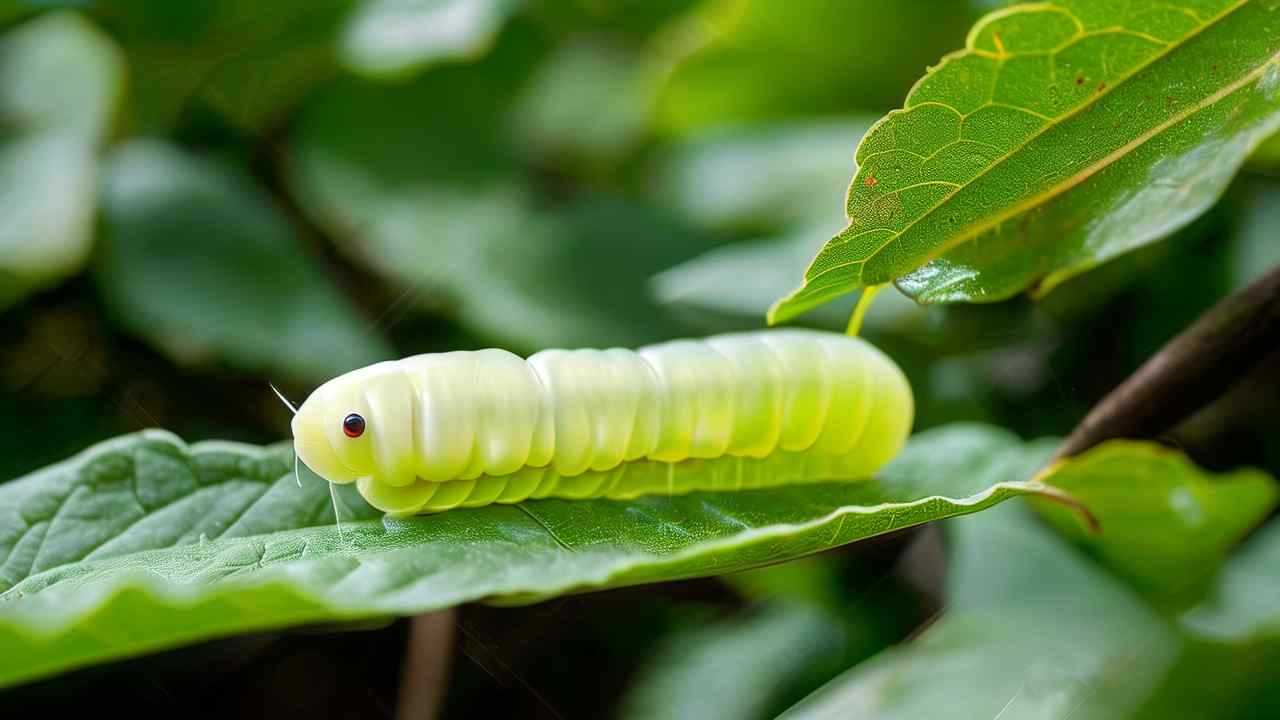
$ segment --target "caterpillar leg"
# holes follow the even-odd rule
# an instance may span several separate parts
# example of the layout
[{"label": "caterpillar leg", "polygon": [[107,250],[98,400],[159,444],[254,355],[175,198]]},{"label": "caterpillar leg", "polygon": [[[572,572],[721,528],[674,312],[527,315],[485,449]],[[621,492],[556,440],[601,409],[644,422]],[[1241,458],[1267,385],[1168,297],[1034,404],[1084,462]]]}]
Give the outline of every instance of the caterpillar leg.
[{"label": "caterpillar leg", "polygon": [[626,500],[644,496],[672,496],[701,491],[728,492],[797,484],[865,480],[868,474],[846,458],[798,453],[779,452],[764,458],[729,456],[712,459],[691,459],[677,462],[635,461],[604,472],[590,470],[570,476],[562,476],[552,468],[525,468],[504,476],[483,476],[474,480],[435,482],[420,480],[404,488],[393,488],[362,480],[359,487],[366,500],[375,507],[393,516],[437,513],[457,507],[478,507],[493,504],[511,504],[539,498]]}]

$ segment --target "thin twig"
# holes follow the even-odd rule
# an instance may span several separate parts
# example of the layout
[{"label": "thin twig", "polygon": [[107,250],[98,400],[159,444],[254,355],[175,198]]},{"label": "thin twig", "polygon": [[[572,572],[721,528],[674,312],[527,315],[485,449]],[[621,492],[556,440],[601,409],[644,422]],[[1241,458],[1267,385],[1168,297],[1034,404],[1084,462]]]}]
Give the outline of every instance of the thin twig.
[{"label": "thin twig", "polygon": [[1079,454],[1107,440],[1122,438],[1151,438],[1166,433],[1190,416],[1222,395],[1280,346],[1280,267],[1276,267],[1250,285],[1223,299],[1164,347],[1096,406],[1061,445],[1055,455],[1055,460]]},{"label": "thin twig", "polygon": [[449,672],[453,651],[453,638],[456,619],[454,610],[448,609],[414,616],[410,624],[410,634],[403,666],[397,714],[398,720],[433,720],[438,717],[447,692]]}]

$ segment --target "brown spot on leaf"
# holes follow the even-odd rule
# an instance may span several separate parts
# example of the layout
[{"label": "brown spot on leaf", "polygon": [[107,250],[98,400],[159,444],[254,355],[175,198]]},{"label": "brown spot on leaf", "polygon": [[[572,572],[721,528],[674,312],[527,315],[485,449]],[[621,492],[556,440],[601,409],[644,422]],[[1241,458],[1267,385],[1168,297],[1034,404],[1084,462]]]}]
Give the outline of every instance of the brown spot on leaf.
[{"label": "brown spot on leaf", "polygon": [[873,176],[869,175],[864,179],[864,185],[869,188],[874,187],[878,184],[878,180]]},{"label": "brown spot on leaf", "polygon": [[1076,76],[1075,83],[1078,87],[1079,86],[1084,84],[1085,80],[1084,75]]},{"label": "brown spot on leaf", "polygon": [[1101,92],[1106,89],[1107,85],[1106,85],[1105,81],[1100,81],[1098,85],[1096,90],[1097,92]]}]

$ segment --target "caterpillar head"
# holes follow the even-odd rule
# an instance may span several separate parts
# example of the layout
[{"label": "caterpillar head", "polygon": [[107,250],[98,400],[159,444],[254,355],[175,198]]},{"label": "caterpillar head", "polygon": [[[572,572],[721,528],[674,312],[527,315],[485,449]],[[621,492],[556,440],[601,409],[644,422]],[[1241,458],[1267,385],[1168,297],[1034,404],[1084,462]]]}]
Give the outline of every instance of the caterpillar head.
[{"label": "caterpillar head", "polygon": [[415,390],[407,376],[390,363],[380,363],[336,377],[317,388],[298,409],[291,423],[296,454],[308,467],[331,483],[344,485],[366,477],[391,486],[402,486],[414,482],[413,409]]}]

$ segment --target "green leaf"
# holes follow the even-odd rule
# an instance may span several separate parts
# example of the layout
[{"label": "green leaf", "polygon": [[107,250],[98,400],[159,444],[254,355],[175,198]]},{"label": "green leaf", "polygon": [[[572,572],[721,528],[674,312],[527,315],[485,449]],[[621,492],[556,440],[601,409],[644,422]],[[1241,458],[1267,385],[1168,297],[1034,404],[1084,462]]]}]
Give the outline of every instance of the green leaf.
[{"label": "green leaf", "polygon": [[1273,170],[1280,167],[1280,134],[1272,136],[1261,144],[1249,159],[1249,168],[1259,170]]},{"label": "green leaf", "polygon": [[1229,251],[1231,279],[1224,291],[1229,292],[1245,287],[1273,268],[1280,266],[1280,243],[1276,242],[1276,234],[1280,227],[1280,183],[1268,178],[1250,178],[1250,182],[1240,184],[1240,192],[1236,195],[1239,203],[1235,208],[1239,216],[1237,233]]},{"label": "green leaf", "polygon": [[1032,513],[1016,501],[976,516],[947,523],[952,544],[945,614],[910,643],[887,651],[845,673],[780,717],[786,720],[856,717],[867,720],[934,718],[1017,718],[1123,720],[1145,699],[1175,659],[1179,644],[1171,629],[1125,585],[1073,550],[1067,542],[1037,523]]},{"label": "green leaf", "polygon": [[619,502],[550,500],[455,511],[407,520],[346,518],[341,533],[326,521],[325,483],[307,472],[301,489],[294,485],[293,455],[287,447],[258,448],[226,443],[185,444],[166,432],[149,432],[120,438],[0,488],[0,681],[10,684],[78,667],[220,636],[308,622],[413,614],[472,601],[533,602],[563,593],[722,574],[806,556],[833,547],[937,519],[979,511],[1010,498],[1047,489],[1027,482],[1041,457],[1006,432],[980,426],[958,426],[919,435],[875,481]]},{"label": "green leaf", "polygon": [[0,311],[33,291],[48,289],[80,271],[92,250],[98,149],[110,131],[121,92],[124,72],[122,56],[111,40],[75,13],[56,12],[30,20],[0,38],[0,213],[5,217],[0,227]]},{"label": "green leaf", "polygon": [[436,62],[473,59],[490,50],[496,34],[508,17],[521,7],[521,0],[364,0],[344,26],[340,42],[342,61],[346,67],[360,74],[376,77],[396,77],[422,70]]},{"label": "green leaf", "polygon": [[570,168],[583,164],[597,163],[606,166],[619,160],[636,147],[644,131],[652,93],[648,77],[633,51],[618,44],[591,38],[566,41],[537,70],[512,107],[517,145],[528,160]]},{"label": "green leaf", "polygon": [[1280,594],[1280,523],[1274,522],[1269,524],[1240,550],[1223,569],[1212,592],[1199,606],[1186,612],[1182,619],[1183,626],[1197,636],[1222,641],[1237,641],[1264,638],[1280,641],[1280,610],[1275,601]]},{"label": "green leaf", "polygon": [[267,5],[253,0],[211,0],[195,3],[156,3],[149,0],[116,0],[90,3],[89,14],[121,44],[129,60],[129,124],[133,134],[163,134],[180,126],[194,107],[205,104],[242,129],[258,133],[276,123],[314,87],[338,74],[337,46],[341,24],[355,7],[357,0],[278,0]]},{"label": "green leaf", "polygon": [[849,225],[829,242],[805,271],[804,284],[771,308],[770,322],[781,322],[858,288],[893,282],[919,302],[995,302],[1031,288],[1041,296],[1064,280],[1116,256],[1168,235],[1209,209],[1259,142],[1280,127],[1280,17],[1274,0],[1210,0],[1202,2],[1061,0],[1022,4],[988,15],[971,30],[965,50],[950,55],[915,86],[902,109],[889,114],[865,136],[857,148],[858,171],[851,184],[847,205]]},{"label": "green leaf", "polygon": [[[543,189],[526,180],[510,124],[508,100],[523,88],[527,73],[511,69],[534,67],[547,54],[540,39],[528,35],[526,27],[514,22],[503,42],[477,64],[437,67],[392,92],[369,82],[342,83],[316,99],[303,114],[290,145],[289,182],[307,213],[329,232],[348,257],[390,279],[416,307],[452,317],[471,332],[520,351],[569,346],[632,345],[689,333],[690,329],[648,296],[649,276],[715,245],[720,241],[691,230],[666,213],[608,194],[583,190],[557,202],[544,197]],[[440,97],[452,97],[450,113],[437,111]]]},{"label": "green leaf", "polygon": [[1280,708],[1280,615],[1275,599],[1280,593],[1280,524],[1271,522],[1246,542],[1224,565],[1212,588],[1198,604],[1181,614],[1179,621],[1187,641],[1177,666],[1138,716],[1142,720],[1173,720],[1212,717],[1224,720],[1242,720],[1275,717]]},{"label": "green leaf", "polygon": [[873,122],[871,117],[854,117],[815,122],[724,128],[703,132],[669,147],[651,184],[662,199],[700,225],[719,230],[749,230],[753,232],[775,232],[799,225],[822,225],[824,237],[840,224],[839,205],[844,196],[850,175],[856,168],[851,150]]},{"label": "green leaf", "polygon": [[824,118],[861,110],[884,112],[906,91],[922,66],[959,40],[957,28],[965,26],[970,17],[965,0],[942,0],[926,3],[855,0],[833,3],[823,0],[793,0],[783,3],[766,0],[707,0],[668,31],[655,48],[657,65],[669,65],[659,92],[655,121],[660,130],[679,135],[719,126],[769,122],[796,117]]},{"label": "green leaf", "polygon": [[[6,132],[66,130],[94,143],[104,140],[111,128],[122,91],[122,58],[117,47],[91,23],[75,12],[56,12],[39,16],[18,26],[4,36],[0,50],[4,63],[0,78],[0,104],[3,108]],[[49,92],[55,86],[59,92]]]},{"label": "green leaf", "polygon": [[737,617],[686,629],[665,640],[654,656],[648,659],[623,701],[619,716],[622,720],[719,718],[723,720],[767,720],[847,666],[852,632],[856,632],[827,611],[796,603],[770,603]]},{"label": "green leaf", "polygon": [[841,576],[836,558],[820,554],[783,563],[725,575],[721,580],[747,602],[790,602],[806,604],[837,611],[847,605],[843,592],[847,579]]},{"label": "green leaf", "polygon": [[1075,518],[1049,506],[1040,507],[1048,521],[1146,592],[1173,593],[1193,588],[1212,575],[1237,543],[1276,507],[1278,497],[1276,481],[1264,472],[1249,470],[1214,475],[1201,469],[1183,454],[1153,443],[1121,440],[1105,443],[1087,452],[1054,465],[1040,476],[1041,481],[1065,491],[1089,508],[1101,526],[1100,534],[1084,529]]},{"label": "green leaf", "polygon": [[688,12],[700,0],[614,0],[608,3],[601,3],[596,0],[561,0],[557,2],[536,2],[527,6],[528,12],[534,16],[539,24],[549,28],[561,37],[596,35],[609,35],[629,43],[640,43],[666,28],[674,18]]},{"label": "green leaf", "polygon": [[[657,273],[650,279],[650,288],[656,300],[667,305],[732,319],[748,327],[758,327],[759,319],[778,295],[788,289],[792,280],[790,269],[812,255],[826,240],[828,233],[824,226],[799,228],[781,236],[737,242],[713,249]],[[905,313],[918,314],[920,309],[901,293],[893,292],[871,305],[865,326],[876,327]],[[807,324],[833,330],[844,330],[853,304],[840,305],[832,303],[806,317]]]},{"label": "green leaf", "polygon": [[316,259],[306,251],[292,226],[254,182],[233,170],[158,141],[138,140],[118,147],[109,158],[102,197],[104,237],[96,275],[105,302],[123,327],[149,341],[179,362],[190,364],[224,361],[240,369],[315,382],[393,355],[371,321],[363,319],[327,281]]},{"label": "green leaf", "polygon": [[1276,717],[1280,711],[1280,643],[1264,640],[1250,643],[1228,644],[1204,641],[1193,638],[1185,642],[1177,664],[1169,673],[1162,685],[1134,716],[1134,720],[1201,720],[1206,717],[1218,720],[1261,720]]}]

